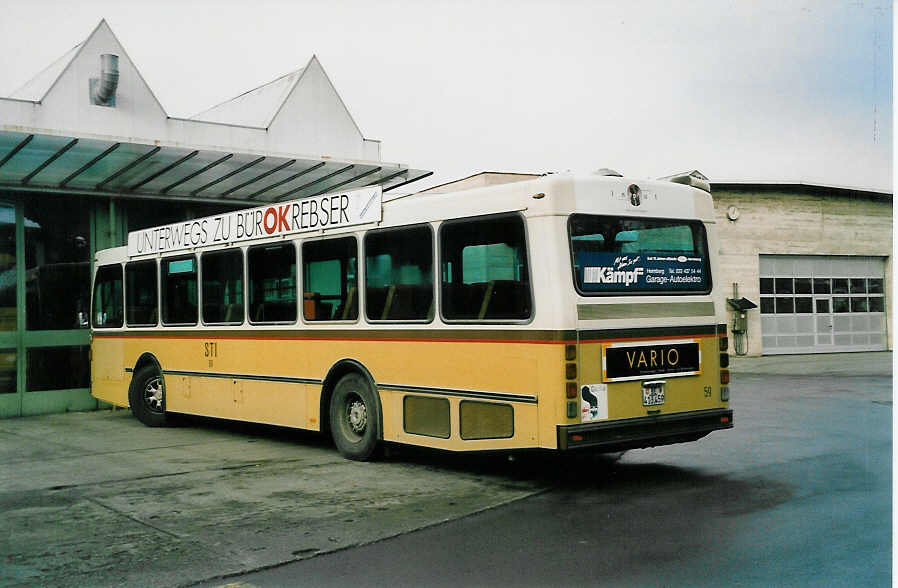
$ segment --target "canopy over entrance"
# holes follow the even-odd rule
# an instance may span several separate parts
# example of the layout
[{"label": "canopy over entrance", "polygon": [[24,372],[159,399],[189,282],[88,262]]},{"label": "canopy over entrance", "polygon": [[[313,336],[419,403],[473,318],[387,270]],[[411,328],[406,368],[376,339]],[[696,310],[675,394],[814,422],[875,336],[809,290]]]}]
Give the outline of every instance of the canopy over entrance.
[{"label": "canopy over entrance", "polygon": [[313,56],[305,66],[186,119],[168,115],[107,23],[102,20],[87,38],[7,98],[0,97],[0,190],[78,193],[92,195],[250,205],[303,198],[335,190],[381,185],[384,193],[431,174],[399,164],[380,161],[380,141],[365,138],[317,58]]},{"label": "canopy over entrance", "polygon": [[264,154],[248,151],[135,143],[113,138],[80,137],[0,130],[0,189],[52,192],[189,201],[250,204],[298,199],[336,190],[381,185],[384,193],[432,174],[392,163]]}]

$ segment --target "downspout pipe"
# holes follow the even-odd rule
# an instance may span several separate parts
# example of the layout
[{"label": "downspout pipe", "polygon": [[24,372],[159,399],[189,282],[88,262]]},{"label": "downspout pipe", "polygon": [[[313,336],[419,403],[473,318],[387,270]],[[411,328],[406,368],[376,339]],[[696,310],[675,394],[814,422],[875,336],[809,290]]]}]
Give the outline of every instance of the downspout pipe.
[{"label": "downspout pipe", "polygon": [[103,104],[107,103],[114,97],[119,78],[118,60],[118,56],[113,54],[101,54],[101,72],[99,80],[94,86],[93,90],[94,94],[93,98],[98,103]]}]

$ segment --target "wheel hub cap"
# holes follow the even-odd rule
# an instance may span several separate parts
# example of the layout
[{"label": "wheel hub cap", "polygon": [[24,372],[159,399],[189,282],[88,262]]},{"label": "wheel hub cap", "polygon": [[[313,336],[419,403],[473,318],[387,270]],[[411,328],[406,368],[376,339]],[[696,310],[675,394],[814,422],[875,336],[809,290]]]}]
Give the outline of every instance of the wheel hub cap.
[{"label": "wheel hub cap", "polygon": [[147,385],[145,391],[145,398],[147,406],[152,410],[158,412],[162,412],[163,392],[161,381],[157,378],[150,381]]},{"label": "wheel hub cap", "polygon": [[367,422],[367,410],[365,404],[360,401],[355,401],[350,404],[348,410],[348,417],[349,425],[355,433],[361,433],[365,430]]}]

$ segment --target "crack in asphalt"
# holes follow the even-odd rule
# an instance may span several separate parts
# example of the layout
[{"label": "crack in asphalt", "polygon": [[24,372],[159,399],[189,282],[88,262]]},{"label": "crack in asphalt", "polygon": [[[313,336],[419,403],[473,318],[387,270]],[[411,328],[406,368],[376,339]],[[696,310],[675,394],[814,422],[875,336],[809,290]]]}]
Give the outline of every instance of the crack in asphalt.
[{"label": "crack in asphalt", "polygon": [[86,496],[81,497],[87,501],[97,505],[110,511],[115,514],[130,520],[139,524],[177,539],[182,539],[183,536],[159,527],[139,519],[128,514],[102,502],[94,497]]},{"label": "crack in asphalt", "polygon": [[[248,469],[265,465],[278,464],[285,464],[303,461],[302,457],[294,459],[289,459],[273,461],[264,461],[246,464],[199,469],[149,475],[88,482],[76,484],[62,485],[57,485],[44,488],[35,488],[29,490],[32,492],[46,490],[55,491],[128,482],[181,476],[199,473],[204,473],[222,471],[230,471]],[[313,467],[319,464],[313,464],[308,467]]]}]

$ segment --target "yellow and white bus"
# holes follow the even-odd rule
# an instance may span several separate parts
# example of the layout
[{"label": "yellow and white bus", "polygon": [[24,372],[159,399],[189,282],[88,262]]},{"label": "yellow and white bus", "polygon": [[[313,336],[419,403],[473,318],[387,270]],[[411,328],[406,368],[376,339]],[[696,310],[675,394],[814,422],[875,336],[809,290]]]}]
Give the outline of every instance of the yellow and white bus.
[{"label": "yellow and white bus", "polygon": [[147,426],[163,426],[172,412],[330,432],[339,451],[350,459],[368,459],[381,442],[404,443],[454,451],[543,449],[612,451],[690,441],[733,425],[722,287],[718,282],[713,202],[707,184],[687,175],[670,181],[631,180],[615,175],[548,175],[532,180],[444,194],[422,193],[387,201],[378,186],[324,195],[132,232],[127,246],[96,252],[91,318],[91,393],[102,401],[129,408]]}]

